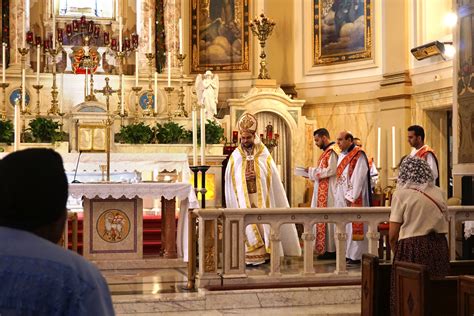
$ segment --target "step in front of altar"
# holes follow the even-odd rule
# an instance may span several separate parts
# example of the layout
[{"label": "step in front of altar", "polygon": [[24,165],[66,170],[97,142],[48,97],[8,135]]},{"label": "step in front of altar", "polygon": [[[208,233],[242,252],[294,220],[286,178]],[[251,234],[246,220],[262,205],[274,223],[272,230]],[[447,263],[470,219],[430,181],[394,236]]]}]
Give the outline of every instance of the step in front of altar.
[{"label": "step in front of altar", "polygon": [[268,309],[278,309],[294,307],[309,307],[321,313],[310,313],[314,315],[360,315],[360,307],[361,293],[360,286],[331,286],[329,287],[310,287],[300,288],[266,289],[219,291],[200,290],[192,293],[176,293],[133,295],[114,295],[112,289],[112,296],[115,312],[120,315],[143,313],[187,312],[200,311],[204,313],[221,311],[225,313],[237,309],[241,313],[250,314],[261,313]]}]

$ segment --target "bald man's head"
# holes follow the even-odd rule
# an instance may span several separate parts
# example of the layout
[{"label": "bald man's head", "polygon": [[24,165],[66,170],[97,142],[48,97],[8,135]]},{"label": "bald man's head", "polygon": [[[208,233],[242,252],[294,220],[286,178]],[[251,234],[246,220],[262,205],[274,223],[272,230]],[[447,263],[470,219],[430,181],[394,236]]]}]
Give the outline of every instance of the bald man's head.
[{"label": "bald man's head", "polygon": [[353,136],[350,132],[346,131],[341,131],[338,136],[337,139],[337,144],[342,151],[344,151],[348,149],[353,143]]}]

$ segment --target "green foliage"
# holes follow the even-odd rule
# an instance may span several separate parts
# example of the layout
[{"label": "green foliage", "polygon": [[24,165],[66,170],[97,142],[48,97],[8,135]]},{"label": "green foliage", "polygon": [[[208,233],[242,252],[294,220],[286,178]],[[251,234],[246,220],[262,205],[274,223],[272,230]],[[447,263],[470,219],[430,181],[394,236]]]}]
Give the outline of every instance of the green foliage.
[{"label": "green foliage", "polygon": [[29,122],[29,128],[25,130],[31,133],[32,140],[36,142],[53,143],[59,141],[63,139],[66,134],[60,130],[61,124],[58,122],[56,122],[49,118],[38,117]]},{"label": "green foliage", "polygon": [[11,120],[0,120],[0,143],[6,143],[9,145],[13,142],[14,138],[14,129],[13,124]]},{"label": "green foliage", "polygon": [[[211,120],[207,120],[205,127],[206,140],[206,144],[219,144],[224,138],[224,128],[219,125],[218,122]],[[200,137],[201,131],[200,126],[198,126],[198,142],[200,145]]]},{"label": "green foliage", "polygon": [[116,140],[122,143],[137,144],[146,144],[151,143],[154,137],[154,130],[149,126],[144,124],[144,122],[136,123],[121,127],[120,132],[116,136]]},{"label": "green foliage", "polygon": [[175,144],[184,143],[188,142],[190,132],[185,130],[183,126],[182,126],[177,123],[171,121],[163,124],[157,123],[156,128],[156,138],[158,143],[165,144]]}]

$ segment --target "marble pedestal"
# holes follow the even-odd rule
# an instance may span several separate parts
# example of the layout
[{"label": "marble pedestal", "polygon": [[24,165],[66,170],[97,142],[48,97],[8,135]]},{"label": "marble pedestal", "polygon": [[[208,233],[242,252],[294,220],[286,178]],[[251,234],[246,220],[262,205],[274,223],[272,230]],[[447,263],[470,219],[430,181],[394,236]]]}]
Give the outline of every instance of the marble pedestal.
[{"label": "marble pedestal", "polygon": [[142,259],[143,255],[143,202],[141,198],[109,198],[105,199],[95,198],[92,199],[84,198],[84,230],[83,228],[84,247],[83,256],[92,260]]}]

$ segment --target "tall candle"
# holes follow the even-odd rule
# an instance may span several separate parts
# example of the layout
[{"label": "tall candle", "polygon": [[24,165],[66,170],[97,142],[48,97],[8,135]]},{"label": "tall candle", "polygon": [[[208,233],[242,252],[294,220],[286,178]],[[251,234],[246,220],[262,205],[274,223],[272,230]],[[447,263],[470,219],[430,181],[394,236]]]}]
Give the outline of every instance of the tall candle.
[{"label": "tall candle", "polygon": [[123,37],[122,32],[123,30],[122,17],[119,17],[119,51],[122,51],[122,47]]},{"label": "tall candle", "polygon": [[[56,16],[54,10],[54,5],[52,9],[53,21],[53,27],[52,25],[53,31],[52,41],[53,51],[56,47]],[[54,4],[54,1],[53,2]]]},{"label": "tall candle", "polygon": [[2,83],[5,83],[6,79],[6,43],[2,43]]},{"label": "tall candle", "polygon": [[138,49],[135,53],[135,87],[138,87],[139,81],[139,56]]},{"label": "tall candle", "polygon": [[41,58],[40,54],[41,52],[41,47],[38,43],[37,48],[37,57],[36,78],[36,85],[39,85],[40,70]]},{"label": "tall candle", "polygon": [[197,164],[197,111],[198,110],[194,109],[192,111],[192,131],[193,151],[193,166],[196,166]]},{"label": "tall candle", "polygon": [[14,108],[14,151],[16,151],[19,149],[20,141],[20,123],[19,106],[16,101]]},{"label": "tall candle", "polygon": [[182,20],[180,17],[179,21],[179,25],[178,23],[179,27],[179,54],[183,54],[183,35],[182,24]]},{"label": "tall candle", "polygon": [[120,75],[121,85],[121,103],[122,101],[121,108],[121,114],[124,115],[125,109],[125,89],[124,76],[122,75]]},{"label": "tall candle", "polygon": [[201,114],[200,112],[201,118],[201,164],[202,166],[205,165],[205,149],[206,145],[205,138],[205,111],[204,107],[201,107]]},{"label": "tall candle", "polygon": [[392,126],[392,167],[395,168],[396,166],[396,145],[395,126]]},{"label": "tall candle", "polygon": [[153,36],[152,31],[152,19],[153,18],[149,17],[148,21],[149,31],[148,29],[149,41],[149,50],[148,48],[149,53],[151,53],[153,52],[152,45],[152,40]]},{"label": "tall candle", "polygon": [[377,164],[377,168],[380,168],[380,164],[381,146],[381,129],[382,128],[378,127],[377,132]]},{"label": "tall candle", "polygon": [[156,71],[154,74],[154,113],[157,113],[158,107],[158,74]]},{"label": "tall candle", "polygon": [[22,16],[22,48],[25,48],[26,46],[26,6],[24,2],[24,6]]},{"label": "tall candle", "polygon": [[167,62],[167,75],[168,87],[172,86],[171,85],[171,52],[168,51]]},{"label": "tall candle", "polygon": [[22,71],[22,100],[21,107],[22,111],[24,111],[26,107],[26,69],[23,68]]}]

